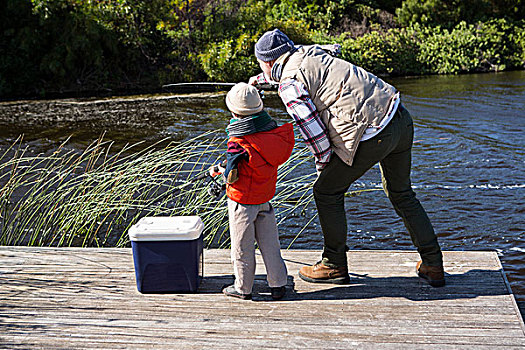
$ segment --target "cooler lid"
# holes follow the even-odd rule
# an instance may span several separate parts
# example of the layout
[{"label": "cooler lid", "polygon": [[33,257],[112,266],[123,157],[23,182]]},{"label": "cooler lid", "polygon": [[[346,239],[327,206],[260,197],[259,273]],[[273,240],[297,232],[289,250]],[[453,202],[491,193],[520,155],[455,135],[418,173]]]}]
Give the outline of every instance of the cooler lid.
[{"label": "cooler lid", "polygon": [[199,238],[202,232],[204,225],[200,217],[198,216],[174,216],[170,217],[166,216],[160,216],[158,217],[145,217],[141,219],[129,229],[128,233],[131,241],[160,241],[183,240],[193,240]]}]

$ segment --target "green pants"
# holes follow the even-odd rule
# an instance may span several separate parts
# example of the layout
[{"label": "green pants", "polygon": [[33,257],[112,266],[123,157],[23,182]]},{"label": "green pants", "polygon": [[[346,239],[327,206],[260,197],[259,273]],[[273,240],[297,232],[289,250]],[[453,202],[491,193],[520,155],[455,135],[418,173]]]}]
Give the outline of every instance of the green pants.
[{"label": "green pants", "polygon": [[351,184],[379,161],[381,171],[383,188],[397,213],[402,219],[409,233],[413,243],[418,249],[424,264],[431,266],[442,266],[442,254],[430,220],[411,187],[410,173],[411,169],[411,151],[413,139],[413,122],[409,112],[400,105],[394,117],[381,133],[368,140],[360,142],[352,166],[348,166],[334,152],[329,164],[323,169],[314,185],[313,192],[324,237],[323,263],[330,266],[347,266],[346,251],[347,223],[344,205],[344,196]]}]

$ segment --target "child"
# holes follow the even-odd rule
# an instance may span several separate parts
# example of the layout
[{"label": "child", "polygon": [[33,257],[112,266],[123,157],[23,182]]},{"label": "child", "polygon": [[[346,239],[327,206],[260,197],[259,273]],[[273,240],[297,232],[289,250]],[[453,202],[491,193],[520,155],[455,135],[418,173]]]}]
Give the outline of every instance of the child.
[{"label": "child", "polygon": [[293,126],[289,123],[278,127],[276,123],[263,109],[263,104],[256,87],[244,83],[238,83],[230,90],[226,97],[226,103],[233,116],[227,129],[229,136],[226,155],[227,161],[226,168],[210,169],[210,175],[215,176],[222,172],[226,180],[226,192],[228,199],[228,205],[231,246],[231,255],[235,277],[235,283],[224,288],[223,293],[228,296],[244,299],[251,299],[256,266],[254,242],[257,241],[266,269],[268,282],[273,300],[281,299],[286,294],[287,270],[280,253],[280,246],[274,210],[269,201],[275,194],[278,166],[285,162],[291,154],[294,144]]}]

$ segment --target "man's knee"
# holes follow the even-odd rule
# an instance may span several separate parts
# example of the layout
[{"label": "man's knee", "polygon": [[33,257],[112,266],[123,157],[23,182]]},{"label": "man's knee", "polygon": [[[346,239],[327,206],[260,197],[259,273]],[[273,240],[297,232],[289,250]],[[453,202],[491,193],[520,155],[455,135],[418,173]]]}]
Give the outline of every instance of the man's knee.
[{"label": "man's knee", "polygon": [[319,198],[328,197],[334,194],[326,185],[325,183],[318,181],[316,181],[313,186],[313,192],[314,198]]},{"label": "man's knee", "polygon": [[410,207],[415,205],[419,205],[419,202],[414,191],[411,189],[404,191],[400,192],[396,192],[388,191],[387,195],[389,199],[395,207],[404,208]]},{"label": "man's knee", "polygon": [[331,191],[328,189],[321,187],[316,187],[314,184],[313,190],[313,194],[315,201],[319,204],[339,204],[344,202],[344,192],[342,193],[338,191]]},{"label": "man's knee", "polygon": [[314,197],[322,196],[327,194],[325,190],[321,184],[320,186],[318,182],[315,182],[313,186],[313,193]]}]

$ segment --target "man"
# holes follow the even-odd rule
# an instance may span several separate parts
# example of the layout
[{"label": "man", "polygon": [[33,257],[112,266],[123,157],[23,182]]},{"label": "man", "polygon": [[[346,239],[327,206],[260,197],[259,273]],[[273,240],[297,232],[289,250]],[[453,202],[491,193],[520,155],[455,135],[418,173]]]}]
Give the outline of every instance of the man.
[{"label": "man", "polygon": [[322,260],[312,266],[300,268],[299,277],[309,282],[334,283],[342,284],[349,282],[346,252],[347,221],[344,205],[344,195],[350,185],[375,164],[380,163],[383,187],[396,212],[402,219],[421,257],[416,267],[417,274],[434,287],[444,286],[445,282],[441,250],[429,218],[412,190],[410,177],[413,124],[410,114],[401,104],[399,93],[394,87],[361,68],[331,55],[321,46],[297,46],[280,30],[276,29],[263,34],[255,46],[255,54],[263,73],[250,79],[250,84],[266,83],[270,80],[279,83],[279,94],[288,112],[295,121],[308,147],[314,155],[318,174],[313,191],[324,238]]}]

